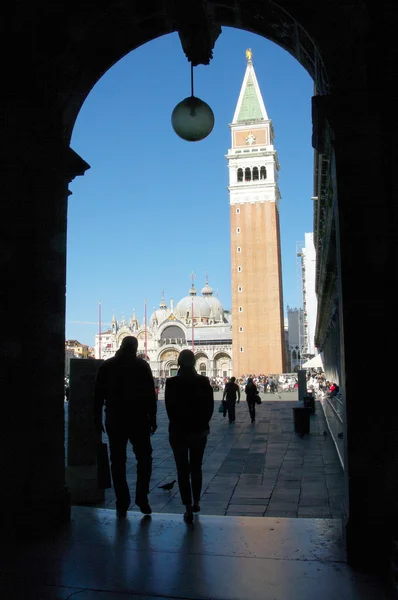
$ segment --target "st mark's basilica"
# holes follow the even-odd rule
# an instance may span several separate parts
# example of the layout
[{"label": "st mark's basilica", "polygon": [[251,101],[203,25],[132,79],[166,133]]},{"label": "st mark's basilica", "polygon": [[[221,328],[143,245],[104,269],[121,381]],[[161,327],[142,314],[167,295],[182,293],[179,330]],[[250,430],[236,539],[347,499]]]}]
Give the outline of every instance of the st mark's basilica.
[{"label": "st mark's basilica", "polygon": [[120,345],[123,338],[129,335],[135,335],[139,342],[139,354],[148,358],[154,377],[167,377],[177,374],[177,361],[179,352],[185,348],[193,349],[196,357],[196,367],[198,372],[209,377],[228,377],[232,375],[232,320],[230,311],[223,308],[218,298],[214,296],[213,291],[207,280],[199,296],[193,282],[188,296],[183,297],[175,306],[173,300],[167,305],[163,295],[158,309],[153,311],[148,320],[144,319],[142,323],[137,319],[135,311],[127,322],[124,317],[119,321],[113,316],[110,329],[95,337],[95,358],[107,359],[114,355]]}]

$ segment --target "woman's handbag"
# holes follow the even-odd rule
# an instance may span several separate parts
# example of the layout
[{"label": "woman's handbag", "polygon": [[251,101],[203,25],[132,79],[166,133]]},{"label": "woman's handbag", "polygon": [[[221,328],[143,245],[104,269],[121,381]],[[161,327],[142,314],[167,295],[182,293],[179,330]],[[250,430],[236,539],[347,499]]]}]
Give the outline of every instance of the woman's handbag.
[{"label": "woman's handbag", "polygon": [[257,404],[261,404],[262,402],[260,395],[257,393],[255,396],[255,403]]},{"label": "woman's handbag", "polygon": [[103,489],[107,489],[111,488],[111,477],[109,461],[107,443],[103,442],[99,442],[97,449],[97,480],[98,488]]}]

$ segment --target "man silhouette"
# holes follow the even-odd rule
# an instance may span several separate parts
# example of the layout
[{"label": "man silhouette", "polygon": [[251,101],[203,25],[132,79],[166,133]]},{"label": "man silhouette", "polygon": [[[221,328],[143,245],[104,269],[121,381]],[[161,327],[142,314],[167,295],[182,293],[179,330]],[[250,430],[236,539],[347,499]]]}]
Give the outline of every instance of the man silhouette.
[{"label": "man silhouette", "polygon": [[157,430],[156,419],[157,403],[153,376],[149,364],[143,359],[137,357],[138,339],[132,336],[127,336],[123,340],[120,348],[114,357],[104,362],[99,369],[96,381],[94,397],[94,415],[96,431],[99,437],[104,430],[102,422],[102,410],[105,402],[105,425],[109,441],[111,469],[113,484],[116,496],[116,509],[119,517],[125,517],[131,501],[126,475],[127,443],[131,442],[137,461],[137,476],[135,502],[143,514],[152,514],[148,501],[149,485],[152,469],[152,448],[149,436]]},{"label": "man silhouette", "polygon": [[229,423],[235,423],[235,411],[236,399],[239,404],[240,400],[240,389],[236,382],[236,377],[231,377],[229,382],[225,386],[222,400],[226,401],[226,405],[229,417]]}]

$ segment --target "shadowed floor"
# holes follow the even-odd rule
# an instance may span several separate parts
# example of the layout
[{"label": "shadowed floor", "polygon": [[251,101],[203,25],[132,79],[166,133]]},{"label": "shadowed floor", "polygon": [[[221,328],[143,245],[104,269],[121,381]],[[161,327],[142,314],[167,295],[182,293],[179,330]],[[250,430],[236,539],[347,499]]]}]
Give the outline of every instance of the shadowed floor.
[{"label": "shadowed floor", "polygon": [[[320,407],[311,419],[311,434],[302,438],[293,433],[292,401],[276,398],[259,406],[256,424],[251,425],[245,403],[238,407],[236,425],[231,425],[216,410],[205,458],[202,512],[195,516],[193,525],[187,525],[180,514],[182,510],[177,485],[169,492],[157,489],[159,485],[175,478],[175,468],[167,438],[167,420],[163,401],[159,400],[159,429],[153,438],[154,467],[150,500],[155,513],[144,518],[133,506],[125,519],[117,519],[112,491],[107,491],[104,504],[112,508],[72,507],[71,523],[45,540],[14,546],[1,546],[0,597],[6,600],[164,600],[318,600],[386,600],[392,597],[386,583],[376,577],[355,571],[346,564],[341,519],[329,517],[339,514],[343,476],[334,446],[329,436],[324,436],[325,422]],[[130,450],[128,462],[129,482],[132,487],[135,481],[135,460]]]},{"label": "shadowed floor", "polygon": [[385,585],[375,577],[354,572],[345,562],[340,521],[330,519],[279,519],[275,518],[196,516],[193,525],[186,525],[179,515],[157,514],[147,518],[131,511],[127,519],[118,520],[114,510],[73,507],[71,524],[47,540],[35,543],[2,548],[0,588],[0,597],[5,600],[131,600],[189,599],[194,600],[335,600],[385,600],[389,597]]}]

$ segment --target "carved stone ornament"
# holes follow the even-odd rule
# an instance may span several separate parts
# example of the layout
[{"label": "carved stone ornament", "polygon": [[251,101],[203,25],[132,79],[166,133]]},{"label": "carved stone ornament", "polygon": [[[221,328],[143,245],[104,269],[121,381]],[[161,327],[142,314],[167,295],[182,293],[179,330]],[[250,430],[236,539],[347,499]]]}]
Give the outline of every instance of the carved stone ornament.
[{"label": "carved stone ornament", "polygon": [[184,0],[173,0],[172,7],[173,19],[180,38],[183,50],[190,62],[195,66],[201,64],[208,65],[213,56],[213,49],[216,41],[221,32],[221,26],[215,23],[213,6],[206,0],[191,0],[189,3]]},{"label": "carved stone ornament", "polygon": [[173,360],[173,359],[177,360],[178,356],[178,352],[175,350],[172,349],[168,350],[163,353],[162,354],[160,358],[162,361]]}]

